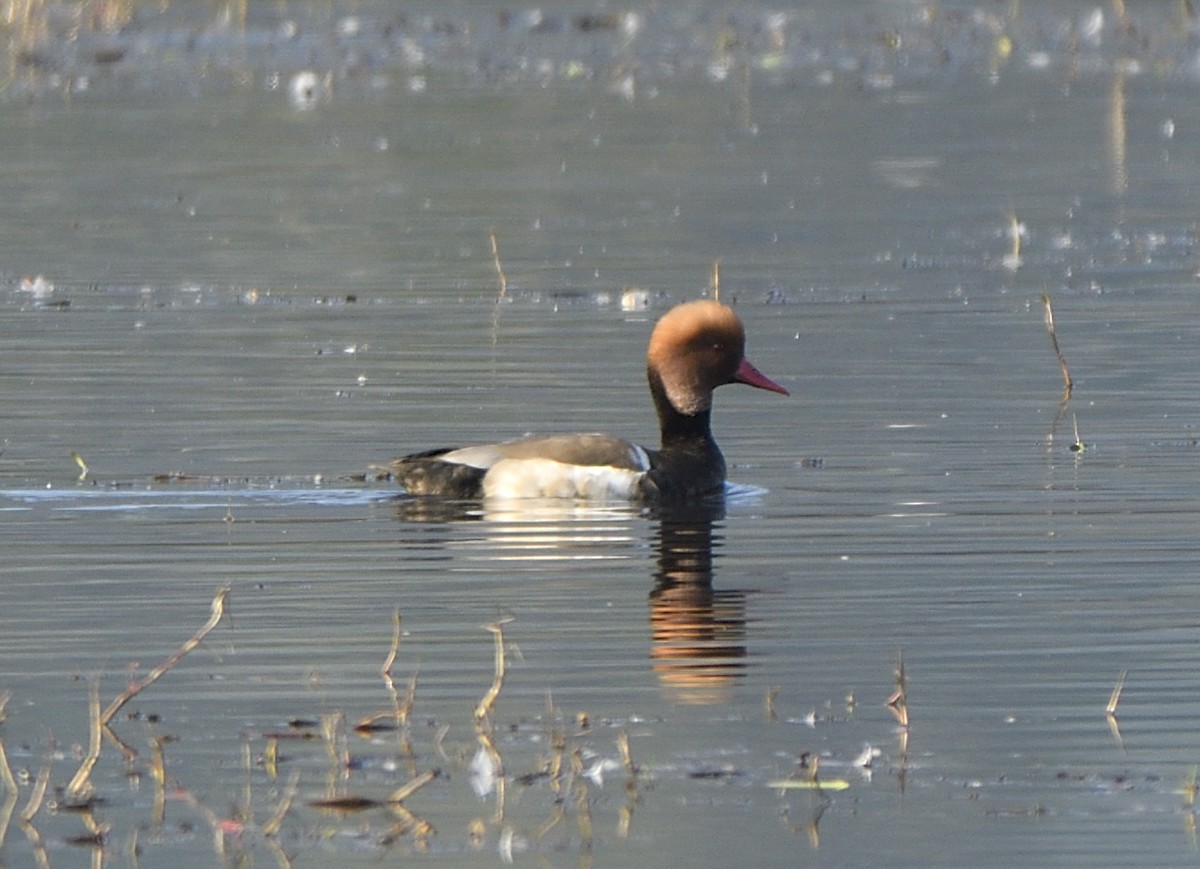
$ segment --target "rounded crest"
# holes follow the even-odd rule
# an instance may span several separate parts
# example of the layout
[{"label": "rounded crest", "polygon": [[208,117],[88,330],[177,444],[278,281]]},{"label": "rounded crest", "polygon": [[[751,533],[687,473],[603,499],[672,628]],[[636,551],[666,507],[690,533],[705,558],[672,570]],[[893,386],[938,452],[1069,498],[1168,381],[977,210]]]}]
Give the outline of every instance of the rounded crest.
[{"label": "rounded crest", "polygon": [[714,388],[734,381],[744,355],[745,333],[740,319],[730,308],[712,300],[698,300],[678,305],[660,318],[651,336],[647,359],[652,381],[657,374],[669,403],[681,414],[694,415],[710,408]]}]

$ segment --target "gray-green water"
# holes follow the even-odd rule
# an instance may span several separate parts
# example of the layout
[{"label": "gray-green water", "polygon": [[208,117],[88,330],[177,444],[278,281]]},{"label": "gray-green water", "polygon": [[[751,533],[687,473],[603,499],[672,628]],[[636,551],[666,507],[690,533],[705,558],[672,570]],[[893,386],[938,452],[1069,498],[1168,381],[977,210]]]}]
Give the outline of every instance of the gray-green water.
[{"label": "gray-green water", "polygon": [[[0,733],[20,790],[0,808],[0,863],[26,865],[369,865],[404,858],[439,865],[1171,865],[1197,857],[1189,788],[1200,760],[1196,568],[1198,111],[1192,27],[1175,5],[1134,10],[1127,26],[1111,10],[876,3],[864,11],[682,5],[601,23],[591,8],[422,11],[250,4],[244,29],[202,6],[140,12],[123,33],[56,40],[15,66],[0,111],[0,691],[10,692]],[[736,485],[723,513],[658,517],[616,507],[428,512],[363,472],[408,450],[544,431],[598,429],[654,441],[642,360],[652,321],[672,303],[703,293],[719,259],[722,294],[746,319],[751,358],[794,396],[721,390],[714,422]],[[108,740],[93,774],[104,846],[78,844],[90,831],[82,816],[43,805],[28,829],[17,820],[46,761],[55,804],[87,749],[89,684],[98,679],[102,704],[161,662],[204,623],[217,588],[229,586],[227,620],[113,720],[133,759]],[[346,738],[350,768],[327,753],[318,722],[343,712],[345,725],[394,707],[381,673],[398,609],[404,630],[392,672],[401,698],[416,679],[407,729]],[[509,669],[493,714],[505,789],[485,792],[473,712],[493,680],[493,637],[482,626],[504,618]],[[384,807],[338,816],[309,805],[330,795],[379,799],[433,768],[442,774],[404,802],[436,831],[422,836]],[[802,756],[848,788],[821,793],[767,786],[797,772]],[[1053,297],[1059,339],[1077,383],[1068,403],[1043,321],[1042,293]],[[886,705],[902,651],[911,724],[906,740]],[[296,106],[288,82],[305,69],[318,77],[313,106]],[[297,793],[276,834],[264,829],[293,781]],[[502,302],[488,235],[495,232],[509,292]],[[155,741],[163,739],[166,788],[151,780]],[[1121,673],[1128,672],[1114,723],[1104,710]],[[632,782],[620,762],[623,733],[640,772]],[[647,307],[622,308],[627,287],[646,291]]]}]

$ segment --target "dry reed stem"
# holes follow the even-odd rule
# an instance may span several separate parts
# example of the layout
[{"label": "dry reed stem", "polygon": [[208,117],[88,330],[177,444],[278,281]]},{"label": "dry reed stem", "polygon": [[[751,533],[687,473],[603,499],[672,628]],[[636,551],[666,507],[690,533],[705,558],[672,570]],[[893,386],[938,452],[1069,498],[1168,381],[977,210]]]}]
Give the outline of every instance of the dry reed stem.
[{"label": "dry reed stem", "polygon": [[634,810],[634,803],[632,800],[622,804],[619,810],[618,821],[616,833],[619,839],[624,840],[628,839],[632,829],[632,825]]},{"label": "dry reed stem", "polygon": [[388,797],[388,802],[392,804],[399,804],[418,790],[425,786],[436,779],[440,776],[440,772],[435,769],[426,772],[410,781],[396,790]]},{"label": "dry reed stem", "polygon": [[442,724],[435,733],[432,746],[435,752],[445,761],[449,761],[450,757],[445,750],[444,745],[444,740],[450,729],[450,724]]},{"label": "dry reed stem", "polygon": [[211,604],[211,614],[209,619],[193,636],[183,643],[179,649],[139,681],[130,686],[113,700],[105,710],[100,720],[102,724],[107,724],[118,711],[131,699],[175,666],[184,657],[189,653],[217,626],[224,614],[224,608],[230,589],[227,585],[219,589]]},{"label": "dry reed stem", "polygon": [[401,634],[401,620],[400,611],[397,607],[393,614],[393,632],[388,654],[380,669],[380,673],[391,700],[391,711],[374,713],[359,720],[354,726],[355,731],[369,732],[380,728],[376,725],[385,719],[393,722],[397,728],[406,727],[415,696],[416,674],[409,678],[407,693],[403,702],[400,700],[391,671],[397,657]]},{"label": "dry reed stem", "polygon": [[[90,839],[97,844],[102,844],[111,828],[111,824],[107,822],[101,822],[97,820],[90,809],[81,813],[81,817],[90,835]],[[101,857],[103,852],[98,852]],[[104,865],[102,862],[98,865]]]},{"label": "dry reed stem", "polygon": [[495,231],[489,233],[490,246],[494,264],[498,277],[500,290],[499,291],[498,302],[507,298],[507,279],[502,266],[498,250],[498,244]]},{"label": "dry reed stem", "polygon": [[586,853],[591,850],[594,835],[590,807],[590,796],[588,787],[585,778],[576,779],[575,798],[577,822],[581,839],[581,846]]},{"label": "dry reed stem", "polygon": [[331,769],[336,775],[339,771],[343,774],[347,773],[350,767],[349,748],[339,737],[344,719],[344,714],[340,709],[329,713],[322,714],[320,722],[322,736]]},{"label": "dry reed stem", "polygon": [[474,716],[477,725],[488,719],[503,686],[505,675],[505,649],[503,635],[503,625],[513,621],[513,617],[506,617],[483,627],[494,635],[495,644],[494,677],[490,687],[475,709]]},{"label": "dry reed stem", "polygon": [[908,765],[907,761],[909,745],[909,718],[907,706],[907,680],[903,654],[902,650],[898,652],[897,662],[894,672],[897,689],[889,699],[887,705],[897,719],[900,725],[898,748],[897,781],[902,794],[905,790]]},{"label": "dry reed stem", "polygon": [[10,823],[17,803],[17,795],[9,792],[0,807],[0,850],[2,852]]},{"label": "dry reed stem", "polygon": [[102,736],[107,737],[121,752],[126,762],[131,762],[138,758],[138,752],[131,746],[126,743],[112,730],[108,724],[102,724],[101,727]]},{"label": "dry reed stem", "polygon": [[907,729],[909,725],[906,696],[906,690],[907,682],[903,654],[902,650],[898,655],[894,676],[897,688],[885,703],[897,719],[902,728]]},{"label": "dry reed stem", "polygon": [[381,673],[389,687],[392,687],[391,669],[395,662],[398,652],[401,636],[401,614],[399,608],[396,608],[393,613],[393,633],[389,652],[381,668]]},{"label": "dry reed stem", "polygon": [[497,273],[499,282],[499,292],[494,306],[492,324],[492,347],[496,346],[498,338],[498,332],[501,304],[508,299],[507,286],[507,279],[502,266],[498,250],[498,244],[495,232],[489,232],[489,238],[494,267]]},{"label": "dry reed stem", "polygon": [[1012,269],[1018,268],[1021,262],[1021,247],[1022,227],[1020,221],[1015,213],[1008,214],[1009,223],[1009,227],[1008,231],[1011,243],[1009,254],[1005,258],[1005,260]]},{"label": "dry reed stem", "polygon": [[90,470],[86,462],[81,455],[76,452],[72,451],[68,454],[80,469],[80,473],[77,479],[77,481],[81,482],[85,480]]},{"label": "dry reed stem", "polygon": [[398,817],[397,822],[383,839],[383,844],[388,844],[401,836],[411,833],[416,847],[421,850],[427,850],[430,838],[436,834],[436,828],[428,821],[416,815],[400,804],[390,806],[391,811]]},{"label": "dry reed stem", "polygon": [[166,780],[165,765],[165,757],[164,746],[170,737],[155,736],[151,741],[151,774],[154,781],[160,787],[164,785]]},{"label": "dry reed stem", "polygon": [[156,824],[161,826],[165,820],[165,783],[166,779],[165,766],[164,739],[156,736],[151,742],[152,759],[151,764],[151,772],[154,783],[153,807],[153,816]]},{"label": "dry reed stem", "polygon": [[224,840],[226,832],[226,825],[214,811],[204,804],[193,794],[188,790],[181,788],[176,788],[176,795],[190,807],[202,815],[209,826],[213,836],[214,849],[218,855],[225,855]]},{"label": "dry reed stem", "polygon": [[263,757],[264,761],[264,768],[270,780],[274,780],[278,774],[278,737],[272,735],[267,739]]},{"label": "dry reed stem", "polygon": [[242,782],[243,791],[240,806],[240,812],[247,820],[252,819],[254,815],[253,806],[254,801],[253,780],[254,763],[250,739],[244,736],[241,742],[241,768],[244,774]]},{"label": "dry reed stem", "polygon": [[1065,396],[1069,398],[1073,388],[1073,380],[1068,366],[1057,339],[1051,301],[1048,293],[1041,296],[1044,307],[1044,321],[1051,340],[1053,349],[1059,364],[1065,387]]},{"label": "dry reed stem", "polygon": [[28,802],[18,816],[22,824],[29,824],[39,811],[43,802],[52,770],[51,760],[48,755],[40,769]]},{"label": "dry reed stem", "polygon": [[1122,754],[1125,754],[1125,748],[1119,722],[1116,716],[1111,713],[1106,713],[1106,720],[1110,730],[1110,734],[1116,743],[1119,750]]},{"label": "dry reed stem", "polygon": [[[98,680],[94,680],[89,703],[90,737],[88,754],[68,786],[68,793],[72,796],[78,796],[88,788],[91,771],[99,757],[102,732],[107,730],[107,724],[118,711],[131,699],[171,669],[187,654],[194,649],[221,620],[229,590],[229,586],[221,586],[212,602],[210,620],[175,652],[142,679],[128,687],[110,703],[102,714],[99,710],[99,689]],[[120,745],[125,745],[108,730],[111,737]],[[126,752],[127,758],[132,750]]]},{"label": "dry reed stem", "polygon": [[286,853],[277,841],[270,837],[265,839],[265,843],[274,858],[279,869],[293,869],[293,864],[290,857]]},{"label": "dry reed stem", "polygon": [[419,845],[423,847],[426,843],[424,839],[435,832],[431,824],[413,813],[400,803],[392,803],[387,806],[397,819],[382,838],[382,844],[388,845],[412,831]]},{"label": "dry reed stem", "polygon": [[22,829],[30,843],[39,869],[50,869],[50,863],[40,834],[32,824],[22,823]]},{"label": "dry reed stem", "polygon": [[1118,679],[1111,693],[1106,709],[1107,714],[1115,716],[1120,699],[1124,686],[1128,670],[1124,669],[1119,674]]},{"label": "dry reed stem", "polygon": [[560,740],[552,744],[554,752],[551,756],[550,762],[547,772],[551,788],[556,797],[561,797],[561,792],[563,784],[562,779],[563,759],[563,755],[565,748],[565,740]]},{"label": "dry reed stem", "polygon": [[556,800],[554,804],[554,813],[535,830],[531,837],[532,841],[539,844],[550,832],[555,827],[566,817],[566,811],[564,803],[560,800]]},{"label": "dry reed stem", "polygon": [[624,768],[631,777],[636,777],[638,773],[638,769],[633,760],[628,732],[623,729],[618,734],[616,740]]},{"label": "dry reed stem", "polygon": [[397,717],[399,722],[402,727],[407,725],[415,699],[415,691],[417,683],[418,675],[415,671],[409,678],[406,693],[404,699],[397,710]]},{"label": "dry reed stem", "polygon": [[15,797],[18,793],[18,786],[10,767],[5,750],[2,737],[0,740],[0,779],[3,783],[6,791],[10,796]]},{"label": "dry reed stem", "polygon": [[68,794],[72,796],[78,796],[88,790],[91,771],[98,759],[101,748],[101,720],[98,679],[92,679],[89,688],[89,749],[79,769],[68,785]]},{"label": "dry reed stem", "polygon": [[284,819],[292,804],[298,792],[299,771],[294,771],[289,780],[284,793],[275,811],[261,829],[264,836],[271,837],[275,836],[281,827]]},{"label": "dry reed stem", "polygon": [[503,822],[505,816],[506,796],[506,781],[502,756],[489,735],[478,722],[476,726],[478,740],[481,746],[488,755],[493,764],[495,782],[496,808],[493,821],[497,826]]},{"label": "dry reed stem", "polygon": [[720,260],[714,260],[711,276],[711,284],[710,288],[712,292],[712,297],[714,301],[720,302]]}]

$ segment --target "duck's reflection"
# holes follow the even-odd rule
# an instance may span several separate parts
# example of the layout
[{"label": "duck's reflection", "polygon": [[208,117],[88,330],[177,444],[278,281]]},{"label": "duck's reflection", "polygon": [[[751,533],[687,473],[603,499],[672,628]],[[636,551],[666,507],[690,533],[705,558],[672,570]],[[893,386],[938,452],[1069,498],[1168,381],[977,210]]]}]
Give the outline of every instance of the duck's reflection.
[{"label": "duck's reflection", "polygon": [[720,537],[715,529],[725,513],[722,500],[680,509],[658,516],[658,567],[650,600],[651,653],[652,667],[664,687],[678,703],[710,704],[728,701],[731,686],[746,673],[746,592],[736,589],[715,590],[713,584],[715,551],[720,547]]},{"label": "duck's reflection", "polygon": [[[746,591],[737,589],[714,589],[714,562],[721,546],[720,523],[724,516],[724,500],[717,500],[648,514],[657,525],[654,540],[657,557],[649,599],[650,657],[652,669],[671,700],[689,704],[713,704],[728,701],[732,686],[745,675],[747,664]],[[443,558],[453,558],[452,550],[485,553],[489,560],[514,562],[560,560],[565,564],[607,558],[631,558],[636,551],[636,523],[646,515],[629,506],[591,506],[559,501],[531,502],[509,505],[403,497],[397,501],[397,517],[407,523],[428,523],[431,537],[425,542]],[[464,521],[479,521],[484,536],[456,540],[451,526]]]}]

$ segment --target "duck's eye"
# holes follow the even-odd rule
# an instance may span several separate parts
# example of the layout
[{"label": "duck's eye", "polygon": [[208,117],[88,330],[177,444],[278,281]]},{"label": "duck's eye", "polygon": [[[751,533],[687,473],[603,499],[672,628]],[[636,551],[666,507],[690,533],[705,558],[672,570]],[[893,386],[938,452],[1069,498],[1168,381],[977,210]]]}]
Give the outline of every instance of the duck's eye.
[{"label": "duck's eye", "polygon": [[712,346],[713,350],[719,353],[724,351],[725,347],[724,342],[715,342]]}]

